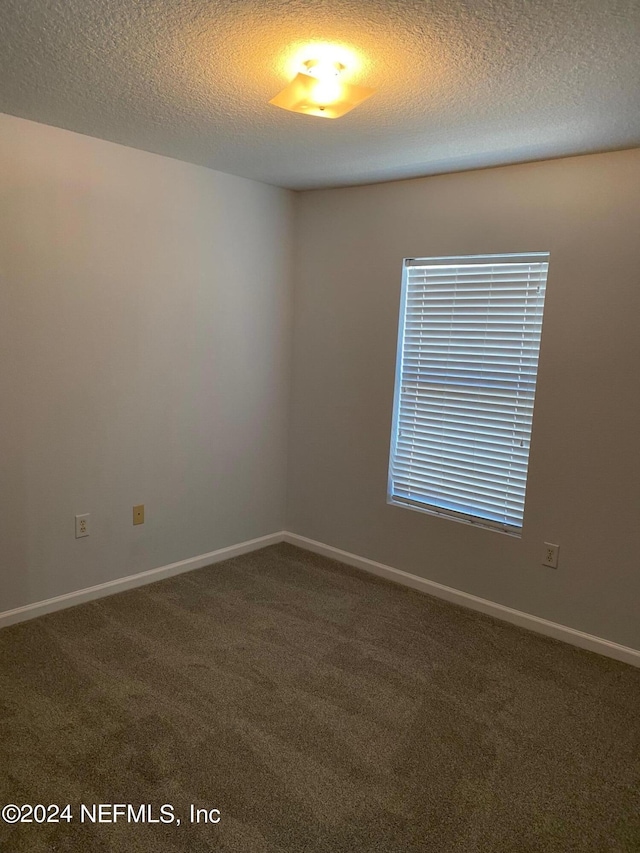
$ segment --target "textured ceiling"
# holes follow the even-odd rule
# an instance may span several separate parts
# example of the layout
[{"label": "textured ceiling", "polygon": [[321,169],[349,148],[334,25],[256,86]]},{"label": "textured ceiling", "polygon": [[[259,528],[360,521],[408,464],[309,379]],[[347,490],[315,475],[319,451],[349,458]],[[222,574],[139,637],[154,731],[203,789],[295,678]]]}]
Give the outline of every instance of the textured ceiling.
[{"label": "textured ceiling", "polygon": [[[293,189],[363,183],[640,145],[640,0],[336,0],[2,0],[0,7],[0,111]],[[267,103],[296,73],[296,59],[309,58],[304,46],[320,42],[337,44],[353,56],[350,81],[377,88],[377,93],[358,109],[335,121],[281,111]]]}]

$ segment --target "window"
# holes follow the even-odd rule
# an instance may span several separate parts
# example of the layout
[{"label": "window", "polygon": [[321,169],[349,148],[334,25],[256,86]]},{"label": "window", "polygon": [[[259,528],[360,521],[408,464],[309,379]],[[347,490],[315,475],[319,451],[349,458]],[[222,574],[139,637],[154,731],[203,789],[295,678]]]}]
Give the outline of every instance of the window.
[{"label": "window", "polygon": [[522,527],[532,420],[549,253],[534,253],[404,260],[389,478],[388,502],[519,535]]}]

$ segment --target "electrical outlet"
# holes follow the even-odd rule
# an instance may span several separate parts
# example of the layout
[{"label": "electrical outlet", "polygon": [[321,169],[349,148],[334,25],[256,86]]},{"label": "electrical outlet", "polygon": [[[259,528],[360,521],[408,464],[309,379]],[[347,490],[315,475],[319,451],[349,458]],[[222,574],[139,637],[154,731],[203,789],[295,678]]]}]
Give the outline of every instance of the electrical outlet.
[{"label": "electrical outlet", "polygon": [[545,566],[556,569],[558,568],[559,549],[559,545],[545,542],[542,562]]},{"label": "electrical outlet", "polygon": [[144,524],[144,505],[137,505],[133,507],[133,524],[136,525]]},{"label": "electrical outlet", "polygon": [[75,516],[75,538],[81,538],[89,536],[89,524],[90,514],[85,514]]}]

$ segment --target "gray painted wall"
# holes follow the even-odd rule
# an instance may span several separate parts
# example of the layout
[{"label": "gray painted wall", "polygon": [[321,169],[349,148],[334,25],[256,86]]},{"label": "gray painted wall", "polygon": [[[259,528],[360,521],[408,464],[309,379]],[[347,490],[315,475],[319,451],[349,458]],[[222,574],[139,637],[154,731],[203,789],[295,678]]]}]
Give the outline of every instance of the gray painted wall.
[{"label": "gray painted wall", "polygon": [[[640,151],[636,150],[358,188],[308,192],[297,196],[294,358],[288,516],[288,529],[310,538],[553,621],[634,647],[640,647],[640,285],[640,206]],[[401,269],[403,257],[529,251],[550,250],[551,254],[523,536],[516,538],[385,504]],[[541,566],[542,542],[561,544],[559,570]]]},{"label": "gray painted wall", "polygon": [[[0,115],[0,474],[0,611],[194,556],[282,529],[284,519],[291,324],[292,195],[286,191],[15,118]],[[91,512],[91,536],[74,540],[74,514]],[[146,524],[132,527],[132,505],[146,504]]]},{"label": "gray painted wall", "polygon": [[[640,183],[640,150],[357,188],[304,193],[296,197],[282,190],[11,117],[0,115],[0,612],[287,528],[308,537],[536,615],[640,648],[639,402],[640,217],[635,190]],[[519,540],[385,504],[401,263],[403,256],[546,250],[551,259],[523,539]],[[543,540],[561,544],[559,571],[540,566]],[[73,515],[91,512],[91,537],[74,540]],[[146,524],[132,527],[131,506],[146,503]],[[291,361],[292,284],[295,280],[295,339]],[[288,509],[284,514],[288,447]],[[292,364],[294,388],[289,409]]]}]

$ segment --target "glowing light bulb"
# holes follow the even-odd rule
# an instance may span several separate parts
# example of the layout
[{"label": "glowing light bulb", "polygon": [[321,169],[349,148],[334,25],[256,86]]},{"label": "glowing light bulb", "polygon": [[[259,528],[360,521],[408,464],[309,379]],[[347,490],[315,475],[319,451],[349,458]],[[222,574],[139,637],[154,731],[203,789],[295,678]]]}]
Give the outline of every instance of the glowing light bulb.
[{"label": "glowing light bulb", "polygon": [[333,78],[327,79],[319,79],[312,89],[312,97],[314,102],[321,106],[325,106],[334,103],[340,99],[342,92],[342,87],[338,79]]}]

